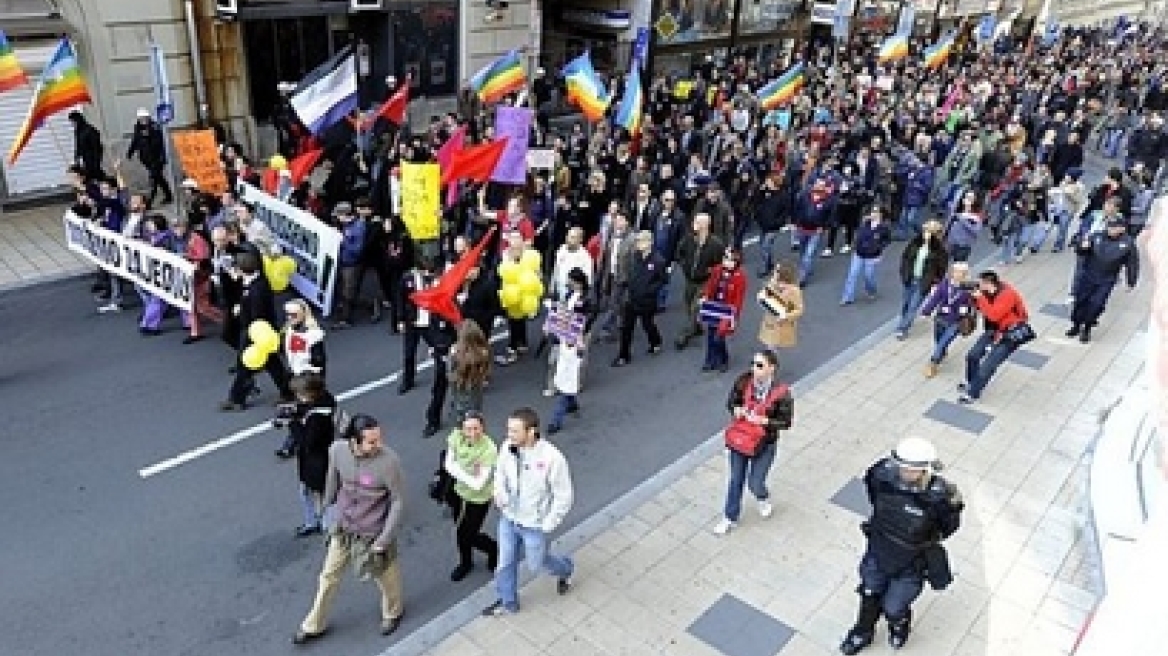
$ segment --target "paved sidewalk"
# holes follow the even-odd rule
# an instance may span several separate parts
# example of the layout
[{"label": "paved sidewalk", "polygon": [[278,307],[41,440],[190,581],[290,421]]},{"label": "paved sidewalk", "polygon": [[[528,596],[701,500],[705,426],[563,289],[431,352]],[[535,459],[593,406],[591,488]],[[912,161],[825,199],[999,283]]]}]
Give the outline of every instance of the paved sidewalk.
[{"label": "paved sidewalk", "polygon": [[[508,618],[478,618],[474,614],[495,596],[486,588],[386,653],[437,656],[525,655],[814,656],[833,655],[857,608],[855,568],[864,544],[858,526],[867,504],[857,477],[902,436],[913,434],[932,438],[967,501],[963,528],[947,543],[957,581],[943,593],[926,590],[917,605],[912,638],[900,653],[933,656],[1058,656],[1068,653],[1095,600],[1095,574],[1086,519],[1086,452],[1098,426],[1099,412],[1125,388],[1140,368],[1150,288],[1145,284],[1131,295],[1117,289],[1092,345],[1066,339],[1065,296],[1074,256],[1042,253],[1002,272],[1023,293],[1040,336],[1001,368],[979,404],[969,408],[956,404],[955,386],[969,340],[959,341],[939,377],[927,381],[922,374],[931,341],[931,326],[919,322],[905,343],[886,335],[857,346],[848,363],[797,387],[795,428],[785,435],[771,482],[775,515],[760,520],[748,496],[742,523],[727,537],[710,533],[725,495],[726,468],[719,438],[560,540],[561,548],[573,550],[578,565],[575,590],[558,598],[552,580],[544,576],[522,589],[523,612]],[[883,625],[875,644],[863,653],[890,654]],[[710,412],[723,413],[720,396],[710,399]]]},{"label": "paved sidewalk", "polygon": [[0,290],[15,288],[86,273],[95,268],[82,258],[67,249],[64,240],[62,217],[65,207],[57,203],[43,206],[0,213]]}]

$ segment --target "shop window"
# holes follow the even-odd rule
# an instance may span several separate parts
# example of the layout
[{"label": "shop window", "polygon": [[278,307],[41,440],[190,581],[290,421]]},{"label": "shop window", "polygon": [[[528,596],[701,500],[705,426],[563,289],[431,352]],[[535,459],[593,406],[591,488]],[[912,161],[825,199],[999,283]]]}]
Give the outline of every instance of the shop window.
[{"label": "shop window", "polygon": [[410,73],[413,77],[415,93],[427,96],[451,95],[456,93],[460,82],[457,78],[458,72],[458,2],[428,4],[419,10],[394,12],[395,73],[400,76]]},{"label": "shop window", "polygon": [[739,34],[744,35],[763,34],[781,31],[792,18],[803,0],[740,0]]}]

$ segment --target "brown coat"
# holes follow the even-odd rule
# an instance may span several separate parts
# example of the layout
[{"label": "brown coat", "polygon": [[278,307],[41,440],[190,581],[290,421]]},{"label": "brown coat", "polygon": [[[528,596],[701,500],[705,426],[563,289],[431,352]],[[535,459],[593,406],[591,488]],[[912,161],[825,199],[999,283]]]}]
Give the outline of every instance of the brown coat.
[{"label": "brown coat", "polygon": [[758,338],[761,343],[771,348],[787,348],[796,346],[798,339],[798,322],[804,311],[803,295],[801,289],[795,285],[784,284],[777,290],[768,285],[758,292],[760,301],[765,297],[776,298],[787,310],[787,316],[781,319],[777,316],[765,310],[760,324]]}]

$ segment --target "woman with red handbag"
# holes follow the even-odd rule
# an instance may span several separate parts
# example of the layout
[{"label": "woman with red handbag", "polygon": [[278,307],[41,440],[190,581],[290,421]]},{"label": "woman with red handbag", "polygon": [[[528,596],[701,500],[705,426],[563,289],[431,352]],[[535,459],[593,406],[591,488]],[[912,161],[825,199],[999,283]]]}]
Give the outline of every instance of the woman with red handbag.
[{"label": "woman with red handbag", "polygon": [[729,367],[728,337],[735,332],[745,296],[747,280],[740,266],[741,252],[732,247],[728,247],[720,264],[714,266],[706,283],[699,304],[701,322],[706,325],[707,345],[703,372],[715,371],[726,372]]},{"label": "woman with red handbag", "polygon": [[774,511],[765,481],[776,456],[779,431],[789,429],[793,423],[794,401],[788,386],[778,380],[778,357],[774,351],[766,350],[753,356],[750,371],[739,376],[732,388],[726,405],[733,418],[725,432],[729,466],[729,481],[723,516],[714,527],[715,534],[724,535],[735,527],[740,517],[743,489],[747,484],[757,500],[759,514],[766,519]]}]

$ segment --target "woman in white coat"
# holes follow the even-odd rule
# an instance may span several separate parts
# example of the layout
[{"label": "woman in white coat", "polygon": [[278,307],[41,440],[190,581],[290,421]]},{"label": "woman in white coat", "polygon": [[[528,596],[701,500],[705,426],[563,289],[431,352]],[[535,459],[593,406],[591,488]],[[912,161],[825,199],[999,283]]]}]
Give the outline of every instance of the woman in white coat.
[{"label": "woman in white coat", "polygon": [[574,339],[558,339],[555,347],[554,369],[552,377],[552,384],[557,396],[553,417],[547,428],[549,435],[561,430],[566,414],[579,414],[578,396],[581,388],[588,339],[595,316],[592,305],[589,300],[589,288],[587,276],[580,268],[573,268],[568,275],[569,290],[562,302],[560,311],[584,317],[584,328]]}]

